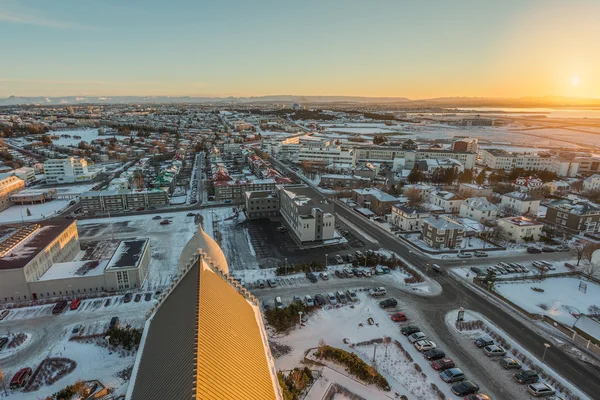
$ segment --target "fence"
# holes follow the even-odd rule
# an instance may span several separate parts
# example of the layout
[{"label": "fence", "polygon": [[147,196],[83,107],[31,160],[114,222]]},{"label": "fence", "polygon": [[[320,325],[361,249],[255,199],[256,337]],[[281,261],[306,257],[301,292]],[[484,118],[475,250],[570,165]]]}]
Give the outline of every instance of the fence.
[{"label": "fence", "polygon": [[561,323],[556,321],[549,316],[545,315],[543,319],[544,321],[555,328],[571,338],[571,340],[580,346],[585,348],[596,355],[600,357],[600,341],[594,338],[582,331],[577,328],[578,327],[572,328],[568,327]]}]

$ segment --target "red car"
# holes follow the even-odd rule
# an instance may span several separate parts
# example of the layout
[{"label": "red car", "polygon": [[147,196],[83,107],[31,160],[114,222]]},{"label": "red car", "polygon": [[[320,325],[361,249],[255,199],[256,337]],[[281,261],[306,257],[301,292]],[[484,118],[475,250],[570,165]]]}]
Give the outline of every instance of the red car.
[{"label": "red car", "polygon": [[79,299],[73,299],[70,304],[70,308],[71,310],[75,310],[78,309],[81,303],[81,300]]},{"label": "red car", "polygon": [[169,220],[165,220],[167,219],[163,220],[159,223],[162,225],[166,225],[170,223]]},{"label": "red car", "polygon": [[143,211],[146,209],[143,207],[140,207],[136,208],[136,211]]},{"label": "red car", "polygon": [[485,394],[474,394],[464,397],[464,400],[491,400],[491,397]]},{"label": "red car", "polygon": [[14,375],[10,382],[10,389],[15,389],[23,387],[28,381],[32,374],[32,369],[30,368],[23,368]]},{"label": "red car", "polygon": [[455,364],[453,360],[448,358],[442,358],[444,359],[437,360],[432,362],[431,365],[434,370],[439,371],[443,371],[447,369],[454,368]]},{"label": "red car", "polygon": [[397,322],[403,322],[407,321],[407,318],[405,314],[403,313],[396,313],[391,316],[392,321]]}]

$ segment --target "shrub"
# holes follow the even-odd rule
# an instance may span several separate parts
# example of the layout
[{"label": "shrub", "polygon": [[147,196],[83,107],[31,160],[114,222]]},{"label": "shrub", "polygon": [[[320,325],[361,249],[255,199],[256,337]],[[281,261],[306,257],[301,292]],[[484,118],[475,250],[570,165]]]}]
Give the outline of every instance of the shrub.
[{"label": "shrub", "polygon": [[302,303],[293,303],[288,306],[281,309],[273,308],[267,310],[264,314],[268,324],[274,328],[278,332],[283,332],[294,326],[298,322],[299,316],[299,312],[306,314],[311,310]]},{"label": "shrub", "polygon": [[110,337],[109,340],[109,344],[116,347],[122,347],[127,350],[131,350],[136,347],[140,343],[142,335],[142,329],[136,329],[128,325],[124,327],[116,327],[107,331],[106,335]]}]

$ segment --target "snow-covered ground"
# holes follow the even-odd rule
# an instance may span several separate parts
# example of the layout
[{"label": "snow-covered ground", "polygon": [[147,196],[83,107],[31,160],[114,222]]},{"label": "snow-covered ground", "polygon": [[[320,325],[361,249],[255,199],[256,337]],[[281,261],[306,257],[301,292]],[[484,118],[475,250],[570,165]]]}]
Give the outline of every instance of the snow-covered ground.
[{"label": "snow-covered ground", "polygon": [[[472,321],[479,320],[483,322],[493,331],[503,337],[512,349],[516,349],[519,353],[524,355],[536,365],[541,366],[546,373],[561,383],[581,399],[592,400],[573,385],[563,379],[560,375],[543,363],[520,345],[516,340],[497,327],[489,320],[479,313],[468,310],[465,310],[464,321]],[[467,331],[465,330],[461,331],[455,328],[455,321],[457,320],[458,310],[454,310],[446,314],[445,321],[457,337],[461,337],[463,346],[471,349],[473,353],[479,353],[480,359],[487,359],[491,367],[495,370],[494,375],[500,380],[506,381],[508,385],[514,385],[514,387],[521,388],[521,386],[511,379],[511,373],[506,371],[495,362],[496,360],[487,358],[482,351],[473,345],[472,341],[485,331],[477,329]],[[525,391],[525,387],[523,387],[523,398],[530,398]],[[512,351],[507,351],[507,356],[513,356]],[[529,369],[525,364],[522,369]],[[540,381],[545,381],[541,377]]]},{"label": "snow-covered ground", "polygon": [[[387,336],[399,342],[415,361],[411,363],[393,342],[387,348],[382,344],[377,345],[375,364],[379,371],[389,382],[392,387],[392,392],[378,391],[382,394],[391,395],[395,392],[406,395],[411,399],[431,400],[437,398],[431,388],[431,383],[435,383],[448,398],[453,398],[448,384],[444,383],[428,364],[421,354],[400,333],[399,324],[393,322],[390,317],[391,313],[380,308],[375,300],[369,298],[363,293],[359,293],[359,302],[355,303],[353,308],[349,305],[338,308],[325,307],[310,315],[305,327],[293,330],[288,336],[272,335],[272,341],[291,346],[292,350],[289,354],[281,356],[274,361],[278,369],[289,370],[299,366],[307,349],[318,347],[321,339],[327,344],[356,354],[369,364],[373,361],[373,345],[351,347],[343,342],[346,337],[351,344]],[[414,363],[419,364],[428,378],[423,378],[415,369]],[[367,320],[370,316],[379,325],[368,325]],[[345,373],[342,367],[330,366],[339,372]],[[331,381],[336,377],[329,377]]]},{"label": "snow-covered ground", "polygon": [[182,250],[197,229],[194,218],[186,216],[187,212],[178,212],[162,215],[172,222],[167,225],[160,225],[160,221],[152,219],[154,215],[131,215],[111,218],[110,221],[104,218],[78,221],[78,227],[81,241],[92,241],[107,240],[113,237],[117,239],[129,239],[133,237],[150,239],[151,258],[148,268],[148,276],[144,285],[145,289],[154,290],[165,287],[170,283],[177,272],[178,261]]},{"label": "snow-covered ground", "polygon": [[[0,213],[0,223],[10,223],[26,221],[36,221],[55,216],[67,207],[70,200],[53,200],[42,204],[35,204],[19,205],[13,206],[1,212]],[[29,216],[27,210],[29,210],[30,215]]]},{"label": "snow-covered ground", "polygon": [[[600,285],[593,282],[587,282],[587,292],[582,291],[579,287],[583,280],[572,277],[561,277],[559,278],[548,278],[541,281],[536,280],[499,283],[495,284],[495,290],[500,294],[515,304],[527,311],[534,314],[545,314],[557,321],[571,326],[578,320],[575,315],[588,313],[588,308],[592,305],[600,306]],[[533,287],[542,289],[543,292],[533,291]]]}]

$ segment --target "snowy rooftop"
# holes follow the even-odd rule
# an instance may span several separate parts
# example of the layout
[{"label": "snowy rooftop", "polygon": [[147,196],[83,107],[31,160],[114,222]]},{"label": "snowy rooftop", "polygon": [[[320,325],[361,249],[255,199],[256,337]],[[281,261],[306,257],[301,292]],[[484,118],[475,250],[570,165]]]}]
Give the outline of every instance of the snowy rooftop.
[{"label": "snowy rooftop", "polygon": [[466,199],[466,200],[462,202],[467,205],[467,206],[476,210],[483,211],[491,211],[496,210],[499,208],[497,206],[491,203],[484,197],[474,197],[472,198]]},{"label": "snowy rooftop", "polygon": [[133,240],[125,240],[121,242],[107,266],[106,269],[137,268],[145,249],[149,243],[149,239],[135,239]]},{"label": "snowy rooftop", "polygon": [[521,217],[513,217],[503,218],[499,220],[518,226],[543,226],[543,223],[538,222],[534,220],[529,219],[525,217],[519,216]]},{"label": "snowy rooftop", "polygon": [[372,196],[378,200],[382,202],[398,202],[399,200],[398,198],[389,194],[378,189],[372,188],[365,188],[363,189],[354,189],[353,191],[359,195],[364,196],[368,195]]},{"label": "snowy rooftop", "polygon": [[68,262],[53,264],[39,279],[39,281],[45,281],[83,276],[95,276],[102,275],[108,263],[108,260],[101,260],[98,265],[95,265],[96,261],[88,261],[80,261]]}]

